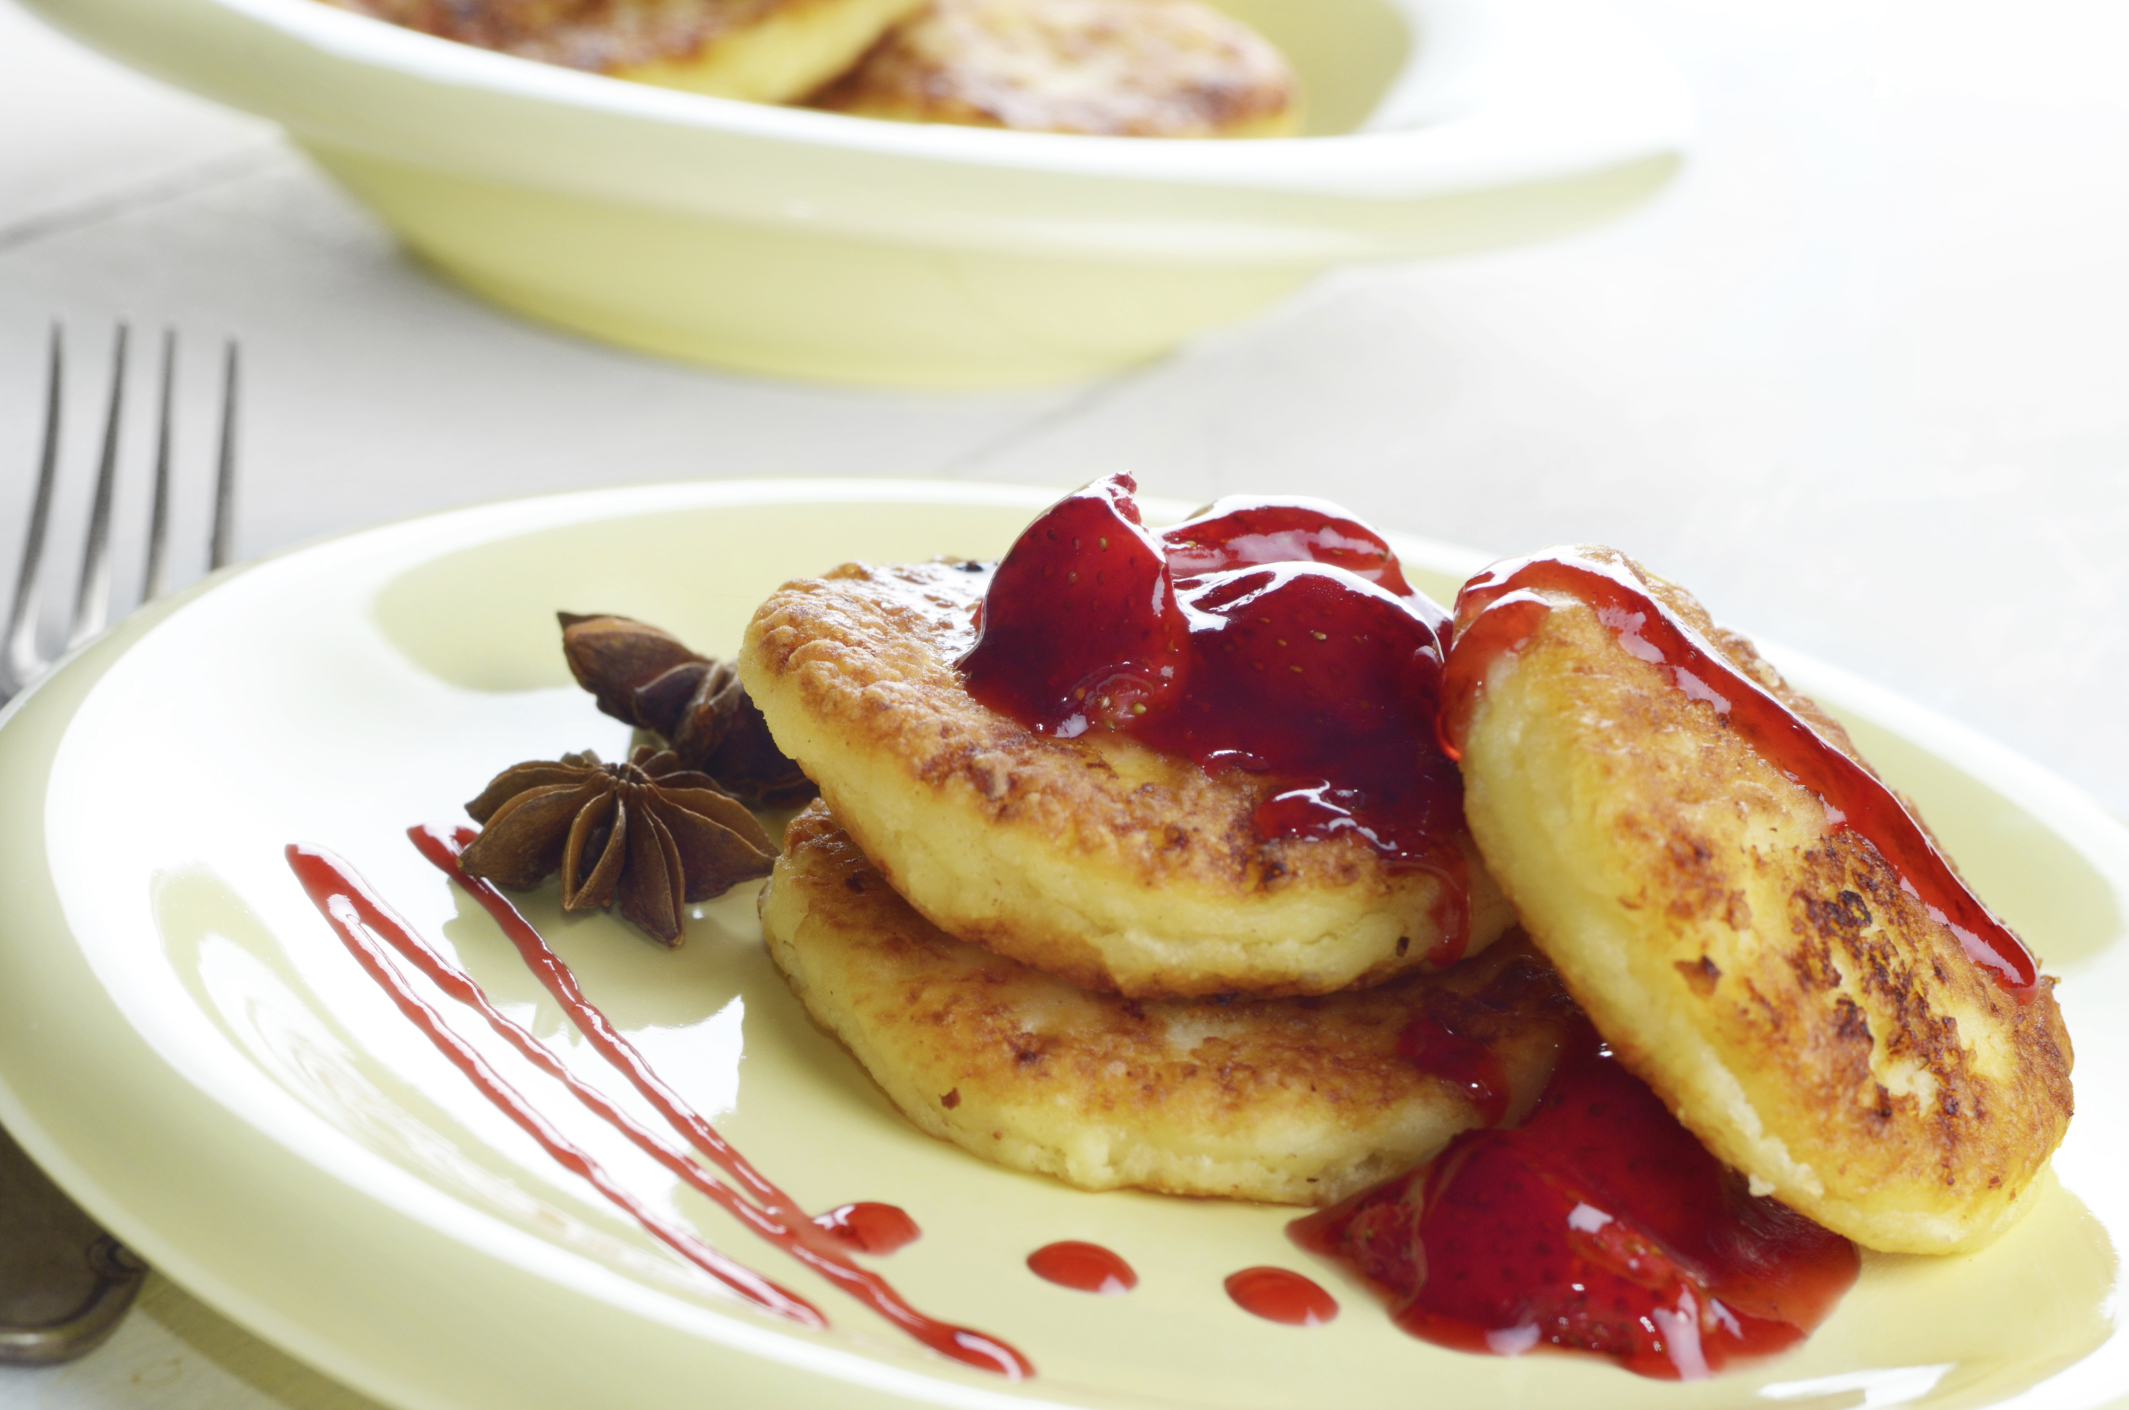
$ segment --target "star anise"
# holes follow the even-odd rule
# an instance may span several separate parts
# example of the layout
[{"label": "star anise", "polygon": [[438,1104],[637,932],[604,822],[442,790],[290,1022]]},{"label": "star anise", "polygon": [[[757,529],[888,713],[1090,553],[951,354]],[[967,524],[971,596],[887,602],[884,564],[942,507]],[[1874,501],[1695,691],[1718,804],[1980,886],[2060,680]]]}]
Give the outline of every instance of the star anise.
[{"label": "star anise", "polygon": [[686,768],[706,773],[736,797],[761,806],[794,806],[815,796],[814,784],[777,747],[762,716],[740,684],[733,665],[694,652],[669,633],[645,623],[612,614],[581,615],[559,612],[565,656],[578,683],[595,695],[601,711],[664,738]]},{"label": "star anise", "polygon": [[617,901],[624,916],[671,947],[680,943],[686,903],[711,899],[740,882],[768,875],[775,847],[749,811],[703,773],[684,770],[677,754],[644,746],[625,763],[604,764],[591,752],[519,764],[500,773],[466,809],[484,829],[460,859],[465,871],[507,887],[528,888],[560,870],[564,910],[599,909]]}]

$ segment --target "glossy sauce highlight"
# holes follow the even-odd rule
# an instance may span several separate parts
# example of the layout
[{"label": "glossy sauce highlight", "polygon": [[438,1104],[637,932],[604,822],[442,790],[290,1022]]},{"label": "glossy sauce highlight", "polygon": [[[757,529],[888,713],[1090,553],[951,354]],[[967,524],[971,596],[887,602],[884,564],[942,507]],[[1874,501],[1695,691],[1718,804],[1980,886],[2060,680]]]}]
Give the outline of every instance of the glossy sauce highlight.
[{"label": "glossy sauce highlight", "polygon": [[814,1219],[816,1225],[851,1248],[873,1256],[886,1256],[921,1238],[921,1231],[913,1218],[897,1206],[875,1202],[860,1202],[841,1206]]},{"label": "glossy sauce highlight", "polygon": [[1498,1126],[1507,1114],[1511,1090],[1505,1066],[1497,1054],[1485,1043],[1458,1034],[1436,1017],[1424,1013],[1416,1014],[1398,1036],[1397,1054],[1427,1073],[1441,1077],[1459,1089],[1470,1100],[1487,1126]]},{"label": "glossy sauce highlight", "polygon": [[1063,1241],[1043,1246],[1028,1256],[1027,1265],[1037,1276],[1055,1284],[1078,1291],[1104,1295],[1119,1295],[1133,1290],[1139,1281],[1136,1273],[1123,1258],[1103,1246],[1083,1241]]},{"label": "glossy sauce highlight", "polygon": [[1327,503],[1302,499],[1223,499],[1197,518],[1157,533],[1142,526],[1131,477],[1118,474],[1068,496],[1035,520],[996,568],[978,615],[976,643],[957,662],[971,696],[1040,734],[1069,740],[1096,731],[1122,733],[1216,773],[1232,768],[1263,777],[1268,786],[1251,822],[1265,840],[1353,836],[1395,864],[1435,872],[1443,878],[1444,963],[1460,955],[1466,922],[1464,861],[1453,840],[1463,829],[1460,774],[1433,741],[1449,618],[1439,607],[1411,590],[1382,536]]},{"label": "glossy sauce highlight", "polygon": [[1283,1268],[1262,1266],[1242,1270],[1225,1278],[1224,1288],[1236,1305],[1258,1317],[1284,1325],[1312,1327],[1326,1324],[1336,1318],[1339,1306],[1334,1298],[1318,1284],[1301,1274]]},{"label": "glossy sauce highlight", "polygon": [[1532,1117],[1519,1129],[1464,1132],[1432,1162],[1290,1226],[1297,1244],[1347,1265],[1386,1294],[1397,1326],[1428,1341],[1469,1352],[1513,1355],[1541,1347],[1599,1355],[1647,1377],[1693,1380],[1798,1343],[1829,1313],[1860,1271],[1855,1246],[1773,1200],[1750,1195],[1741,1176],[1724,1168],[1587,1029],[1569,1048]]}]

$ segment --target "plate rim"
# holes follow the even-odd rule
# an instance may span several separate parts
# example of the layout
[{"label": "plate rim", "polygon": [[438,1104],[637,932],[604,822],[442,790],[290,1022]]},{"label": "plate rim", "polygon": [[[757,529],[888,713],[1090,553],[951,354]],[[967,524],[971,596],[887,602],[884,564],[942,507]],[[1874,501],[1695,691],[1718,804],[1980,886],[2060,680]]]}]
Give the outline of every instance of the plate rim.
[{"label": "plate rim", "polygon": [[[927,480],[845,478],[676,482],[507,498],[402,518],[322,537],[224,571],[123,621],[112,631],[70,654],[56,671],[0,710],[0,758],[22,745],[25,728],[39,727],[54,749],[98,682],[159,625],[242,577],[294,559],[414,545],[425,535],[462,549],[560,525],[666,509],[703,509],[739,505],[933,503],[1033,509],[1052,503],[1060,491],[1047,487]],[[2129,828],[2073,784],[2009,747],[1863,678],[1800,653],[1767,645],[1767,654],[1804,689],[1909,741],[2028,812],[2115,888],[2118,897],[2129,896]],[[395,1382],[374,1365],[350,1359],[295,1318],[262,1301],[140,1217],[79,1160],[18,1093],[13,1075],[0,1061],[0,1119],[32,1157],[95,1216],[200,1297],[255,1334],[386,1404],[445,1407],[474,1403]],[[933,1373],[908,1372],[853,1354],[846,1359],[887,1374],[852,1377],[809,1364],[811,1353],[791,1357],[783,1368],[816,1388],[823,1373],[851,1392],[879,1391],[882,1403],[996,1406],[1054,1403],[1039,1395],[1001,1395]],[[1465,572],[1492,560],[1479,550],[1399,532],[1393,540],[1420,550],[1422,567]],[[1147,498],[1149,517],[1187,512],[1188,505]],[[312,1170],[319,1167],[263,1129],[249,1128]],[[0,873],[23,870],[22,857],[11,848]],[[86,971],[87,963],[70,933],[66,954]],[[44,791],[39,788],[35,812],[41,840]],[[125,1013],[111,1005],[119,1021],[140,1041]],[[0,954],[8,947],[8,928],[0,925]],[[215,1104],[217,1096],[195,1088],[193,1094]],[[190,1088],[191,1079],[173,1070],[169,1074]],[[49,767],[53,749],[38,756]]]}]

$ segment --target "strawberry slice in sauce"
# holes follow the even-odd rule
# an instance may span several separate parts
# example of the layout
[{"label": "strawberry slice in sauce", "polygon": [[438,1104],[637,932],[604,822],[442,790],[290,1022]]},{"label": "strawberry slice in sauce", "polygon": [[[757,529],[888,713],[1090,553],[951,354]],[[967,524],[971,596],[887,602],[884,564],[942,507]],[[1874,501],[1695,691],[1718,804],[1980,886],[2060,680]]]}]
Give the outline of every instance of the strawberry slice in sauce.
[{"label": "strawberry slice in sauce", "polygon": [[1126,733],[1215,771],[1233,767],[1268,776],[1272,786],[1252,819],[1266,839],[1353,833],[1394,860],[1461,875],[1451,838],[1461,830],[1461,780],[1435,736],[1448,618],[1439,607],[1411,591],[1386,540],[1336,507],[1314,500],[1229,499],[1158,536],[1141,526],[1132,478],[1118,474],[1066,497],[1031,524],[998,567],[980,612],[978,641],[958,664],[972,696],[1039,732],[1067,739],[1097,728]]},{"label": "strawberry slice in sauce", "polygon": [[1237,496],[1219,499],[1202,514],[1160,533],[1171,572],[1178,578],[1200,576],[1233,568],[1278,563],[1311,562],[1341,568],[1400,597],[1413,596],[1393,551],[1380,534],[1328,502],[1302,497],[1276,499]]},{"label": "strawberry slice in sauce", "polygon": [[1859,1272],[1856,1247],[1771,1199],[1752,1196],[1589,1032],[1565,1057],[1537,1111],[1521,1129],[1466,1132],[1432,1162],[1292,1226],[1297,1243],[1346,1263],[1387,1293],[1397,1325],[1429,1341],[1469,1351],[1514,1355],[1540,1346],[1596,1354],[1652,1377],[1699,1380],[1738,1360],[1768,1355],[1800,1341],[1826,1316]]},{"label": "strawberry slice in sauce", "polygon": [[1169,702],[1181,689],[1187,660],[1187,623],[1177,603],[1162,544],[1141,525],[1130,476],[1117,475],[1094,483],[1059,502],[1030,525],[997,568],[980,610],[978,643],[959,663],[976,698],[1041,732],[1070,739],[1099,724],[1117,728]]}]

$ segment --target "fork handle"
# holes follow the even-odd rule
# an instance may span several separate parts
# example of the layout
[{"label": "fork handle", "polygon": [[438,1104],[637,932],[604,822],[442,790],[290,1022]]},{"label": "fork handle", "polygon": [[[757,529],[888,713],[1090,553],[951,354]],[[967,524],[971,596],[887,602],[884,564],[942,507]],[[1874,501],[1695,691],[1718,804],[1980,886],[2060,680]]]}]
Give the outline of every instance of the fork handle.
[{"label": "fork handle", "polygon": [[28,1327],[0,1321],[0,1364],[24,1366],[53,1365],[76,1359],[91,1351],[109,1337],[134,1302],[146,1276],[147,1266],[113,1237],[105,1233],[85,1250],[85,1257],[97,1276],[92,1290],[81,1305],[56,1320]]}]

